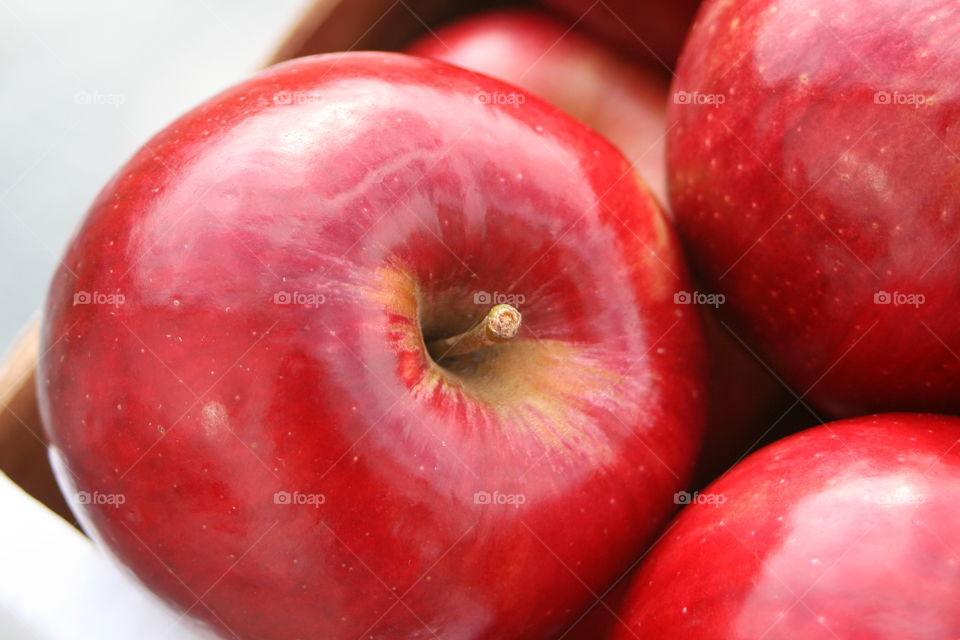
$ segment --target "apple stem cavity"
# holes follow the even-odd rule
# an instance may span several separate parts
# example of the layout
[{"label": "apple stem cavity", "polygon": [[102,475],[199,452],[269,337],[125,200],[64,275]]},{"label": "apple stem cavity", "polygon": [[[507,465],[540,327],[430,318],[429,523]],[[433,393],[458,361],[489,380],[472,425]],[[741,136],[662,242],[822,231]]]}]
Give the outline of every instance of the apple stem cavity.
[{"label": "apple stem cavity", "polygon": [[516,308],[508,304],[497,304],[491,308],[482,320],[470,329],[458,335],[429,341],[426,346],[431,357],[438,362],[443,359],[463,355],[492,345],[510,340],[518,333],[521,323],[521,314]]}]

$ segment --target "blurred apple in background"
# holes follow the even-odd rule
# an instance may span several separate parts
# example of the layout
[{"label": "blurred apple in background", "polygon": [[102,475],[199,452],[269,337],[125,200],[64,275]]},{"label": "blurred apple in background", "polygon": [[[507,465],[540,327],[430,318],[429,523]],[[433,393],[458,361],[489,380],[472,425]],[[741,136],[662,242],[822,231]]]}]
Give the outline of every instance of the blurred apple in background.
[{"label": "blurred apple in background", "polygon": [[563,629],[647,547],[676,508],[671,496],[689,481],[705,418],[705,351],[694,307],[674,304],[675,291],[689,287],[677,243],[661,211],[614,146],[569,116],[510,85],[442,63],[396,54],[370,53],[307,57],[272,68],[202,104],[149,141],[101,192],[52,283],[45,315],[38,382],[41,410],[62,484],[77,506],[83,525],[165,600],[205,621],[225,636],[248,639],[411,637],[538,639]]},{"label": "blurred apple in background", "polygon": [[611,43],[636,56],[641,60],[656,61],[665,74],[672,70],[701,0],[540,0],[542,5],[552,8],[567,18],[566,24],[577,24],[605,42]]},{"label": "blurred apple in background", "polygon": [[960,219],[957,152],[960,144],[960,4],[943,0],[850,1],[841,6],[825,1],[746,0],[742,2],[709,1],[704,5],[682,57],[674,90],[668,160],[672,208],[688,252],[704,285],[727,296],[722,311],[728,323],[796,390],[839,417],[893,409],[960,412]]},{"label": "blurred apple in background", "polygon": [[503,9],[465,18],[424,36],[408,48],[409,53],[441,60],[507,81],[544,99],[597,130],[619,147],[661,201],[666,202],[665,160],[667,81],[649,68],[631,62],[584,35],[537,11],[517,9]]},{"label": "blurred apple in background", "polygon": [[927,414],[887,414],[835,422],[791,436],[751,456],[702,493],[686,497],[689,503],[641,565],[620,615],[629,626],[613,635],[618,640],[701,640],[705,638],[731,640],[835,640],[839,638],[882,640],[948,640],[960,637],[960,509],[960,418]]}]

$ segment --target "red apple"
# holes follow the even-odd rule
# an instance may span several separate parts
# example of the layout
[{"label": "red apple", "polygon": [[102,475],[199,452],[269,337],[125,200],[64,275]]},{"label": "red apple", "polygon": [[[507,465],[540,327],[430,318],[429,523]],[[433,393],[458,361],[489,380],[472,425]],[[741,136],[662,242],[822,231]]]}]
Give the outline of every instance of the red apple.
[{"label": "red apple", "polygon": [[[688,285],[670,227],[623,157],[606,141],[555,108],[503,83],[437,62],[394,54],[368,53],[307,57],[272,68],[204,103],[149,141],[101,192],[54,279],[46,309],[39,377],[41,410],[66,490],[87,499],[78,507],[84,525],[157,593],[231,638],[539,638],[566,625],[647,545],[675,508],[671,496],[689,477],[703,422],[703,346],[695,311],[673,304],[674,291]],[[449,340],[467,330],[471,351]]]},{"label": "red apple", "polygon": [[752,640],[756,639],[945,640],[960,636],[960,508],[960,419],[929,414],[889,414],[845,420],[802,432],[755,453],[690,502],[641,566],[621,615],[630,627],[613,636],[617,639],[695,639]]},{"label": "red apple", "polygon": [[569,18],[572,23],[581,24],[596,35],[642,57],[656,60],[667,70],[672,69],[685,37],[701,0],[573,0],[541,0],[541,4],[553,8]]},{"label": "red apple", "polygon": [[851,1],[841,7],[821,0],[801,3],[772,0],[749,0],[737,3],[715,1],[705,4],[681,60],[670,117],[678,123],[670,133],[668,164],[673,208],[680,230],[707,287],[725,293],[730,323],[793,387],[836,415],[845,416],[883,410],[960,411],[960,268],[960,218],[952,214],[960,205],[956,156],[960,99],[954,89],[960,66],[960,7],[944,0]]},{"label": "red apple", "polygon": [[[438,59],[497,77],[539,95],[604,134],[630,158],[656,194],[665,195],[665,163],[663,145],[667,133],[665,83],[640,66],[616,55],[588,37],[571,30],[555,20],[534,11],[507,8],[469,17],[424,36],[409,48],[410,53]],[[702,458],[698,468],[696,486],[711,480],[744,455],[790,405],[782,386],[756,358],[714,318],[711,307],[703,307],[710,355],[710,406]]]},{"label": "red apple", "polygon": [[472,16],[425,35],[408,49],[409,53],[441,60],[490,75],[520,87],[552,103],[598,131],[620,148],[661,201],[666,201],[665,160],[667,81],[643,66],[621,57],[590,38],[541,13],[519,9],[503,9]]}]

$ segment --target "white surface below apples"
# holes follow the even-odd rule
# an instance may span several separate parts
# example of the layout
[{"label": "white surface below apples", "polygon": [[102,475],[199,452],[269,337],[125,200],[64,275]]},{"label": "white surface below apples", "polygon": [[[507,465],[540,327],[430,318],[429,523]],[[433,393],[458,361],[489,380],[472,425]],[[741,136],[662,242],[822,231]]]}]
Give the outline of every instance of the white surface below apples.
[{"label": "white surface below apples", "polygon": [[4,516],[0,524],[0,637],[5,640],[207,640],[212,637],[169,609],[88,539],[54,513],[25,493],[7,477],[0,472],[0,501]]}]

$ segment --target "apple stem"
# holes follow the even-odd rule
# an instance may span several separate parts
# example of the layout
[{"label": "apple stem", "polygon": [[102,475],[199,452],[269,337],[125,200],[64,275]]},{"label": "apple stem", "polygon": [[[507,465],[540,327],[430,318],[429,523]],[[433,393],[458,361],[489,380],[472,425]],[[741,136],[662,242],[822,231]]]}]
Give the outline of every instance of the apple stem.
[{"label": "apple stem", "polygon": [[521,314],[516,308],[508,304],[497,304],[491,308],[482,320],[472,328],[460,334],[454,336],[432,340],[426,344],[428,352],[435,361],[439,361],[444,358],[459,356],[489,346],[509,340],[517,334],[521,323]]}]

